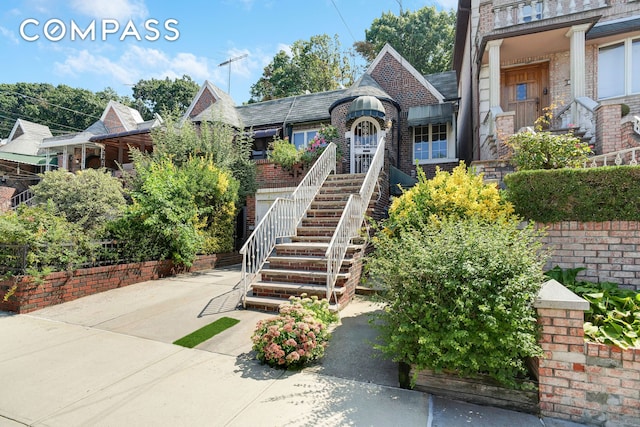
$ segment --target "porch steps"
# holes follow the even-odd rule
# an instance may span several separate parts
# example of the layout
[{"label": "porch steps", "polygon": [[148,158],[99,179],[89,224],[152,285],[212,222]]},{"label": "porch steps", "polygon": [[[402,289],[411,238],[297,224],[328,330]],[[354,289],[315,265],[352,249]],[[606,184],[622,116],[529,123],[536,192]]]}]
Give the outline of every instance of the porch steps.
[{"label": "porch steps", "polygon": [[[325,255],[334,232],[350,195],[357,193],[360,189],[364,178],[364,174],[345,174],[343,175],[330,175],[311,204],[290,242],[276,244],[275,249],[256,278],[246,299],[246,307],[264,311],[277,311],[280,304],[287,302],[291,296],[299,296],[303,294],[325,298],[327,293],[326,280],[327,259]],[[352,244],[348,248],[336,281],[330,304],[337,310],[341,302],[349,300],[348,292],[355,293],[355,285],[349,284],[359,277],[360,272],[353,276],[354,257],[359,256],[363,248],[361,239],[355,235]]]}]

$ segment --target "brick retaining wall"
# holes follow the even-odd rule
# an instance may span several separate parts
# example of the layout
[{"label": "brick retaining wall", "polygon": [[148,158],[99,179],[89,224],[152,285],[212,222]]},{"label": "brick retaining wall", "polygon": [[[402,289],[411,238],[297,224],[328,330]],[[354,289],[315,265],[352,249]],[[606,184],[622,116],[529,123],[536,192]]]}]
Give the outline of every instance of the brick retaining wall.
[{"label": "brick retaining wall", "polygon": [[552,279],[545,284],[537,301],[538,319],[542,327],[542,336],[541,343],[545,356],[539,360],[539,394],[541,415],[551,417],[566,419],[591,425],[607,426],[640,426],[640,348],[624,350],[614,346],[584,341],[584,310],[588,309],[589,304]]},{"label": "brick retaining wall", "polygon": [[[171,260],[155,261],[80,269],[72,272],[53,272],[45,278],[43,283],[37,283],[32,276],[20,276],[0,282],[0,310],[21,313],[26,313],[101,292],[141,282],[169,276],[179,273],[199,271],[241,263],[242,257],[236,253],[199,256],[190,268],[176,267]],[[4,295],[18,281],[18,287],[14,295],[4,302]]]},{"label": "brick retaining wall", "polygon": [[578,277],[587,281],[598,282],[607,281],[617,283],[625,287],[640,290],[640,222],[630,221],[582,222],[570,221],[547,224],[537,224],[537,228],[547,228],[547,235],[543,240],[553,251],[552,256],[546,267],[551,268],[557,265],[563,268],[570,268],[587,267]]}]

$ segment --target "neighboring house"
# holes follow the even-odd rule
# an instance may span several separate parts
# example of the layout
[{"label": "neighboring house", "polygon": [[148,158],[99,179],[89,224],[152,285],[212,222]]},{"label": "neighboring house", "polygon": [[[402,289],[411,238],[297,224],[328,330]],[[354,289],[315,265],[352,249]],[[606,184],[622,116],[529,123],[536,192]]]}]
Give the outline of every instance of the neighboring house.
[{"label": "neighboring house", "polygon": [[40,178],[37,174],[47,170],[47,165],[55,167],[57,159],[48,159],[40,153],[40,147],[43,139],[53,136],[48,127],[21,119],[17,119],[7,139],[0,140],[0,194],[0,213],[31,196],[27,190],[29,186],[38,182]]},{"label": "neighboring house", "polygon": [[42,141],[41,148],[47,157],[58,158],[58,167],[74,172],[87,168],[97,168],[104,167],[115,171],[122,165],[130,163],[129,152],[129,145],[145,151],[152,148],[151,129],[161,125],[162,121],[158,115],[152,120],[144,121],[138,111],[115,101],[109,101],[100,119],[82,132],[47,138]]},{"label": "neighboring house", "polygon": [[36,173],[41,172],[46,168],[46,157],[40,154],[40,149],[43,139],[53,137],[48,127],[21,119],[17,119],[7,139],[0,140],[0,168],[3,172],[14,173],[19,171]]},{"label": "neighboring house", "polygon": [[340,136],[338,143],[344,156],[339,168],[341,172],[361,173],[366,171],[375,146],[376,136],[384,133],[389,148],[387,153],[390,164],[406,174],[415,176],[416,162],[431,176],[436,166],[451,168],[467,155],[465,148],[458,145],[455,125],[458,99],[455,72],[451,71],[427,76],[421,74],[390,45],[386,45],[359,80],[350,87],[345,89],[295,96],[239,106],[235,106],[231,98],[208,81],[203,84],[184,117],[196,122],[211,120],[221,120],[231,125],[253,131],[255,158],[263,158],[270,143],[275,135],[288,139],[298,147],[303,147],[316,135],[322,124],[331,124],[337,128]]},{"label": "neighboring house", "polygon": [[[530,125],[550,107],[554,114],[551,130],[571,130],[594,145],[597,155],[640,145],[640,21],[640,3],[636,0],[459,0],[458,7],[454,62],[461,99],[458,120],[458,131],[461,144],[473,147],[473,160],[489,160],[503,158],[509,152],[503,143],[506,137]],[[629,107],[630,113],[622,117],[623,104]]]}]

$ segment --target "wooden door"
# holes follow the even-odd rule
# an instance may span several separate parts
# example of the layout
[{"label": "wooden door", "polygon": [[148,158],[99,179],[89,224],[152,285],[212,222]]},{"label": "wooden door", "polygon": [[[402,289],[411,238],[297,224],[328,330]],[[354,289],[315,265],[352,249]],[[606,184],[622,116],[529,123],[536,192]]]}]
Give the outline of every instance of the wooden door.
[{"label": "wooden door", "polygon": [[548,62],[522,67],[504,69],[501,73],[501,106],[504,111],[515,111],[515,130],[518,131],[521,127],[533,126],[536,119],[542,115],[543,109],[549,105],[548,96],[549,79]]}]

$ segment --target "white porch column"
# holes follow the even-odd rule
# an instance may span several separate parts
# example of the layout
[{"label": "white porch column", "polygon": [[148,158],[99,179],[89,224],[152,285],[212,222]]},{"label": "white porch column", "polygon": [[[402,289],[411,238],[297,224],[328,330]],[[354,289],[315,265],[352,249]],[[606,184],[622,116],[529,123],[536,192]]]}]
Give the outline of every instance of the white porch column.
[{"label": "white porch column", "polygon": [[490,107],[499,107],[500,105],[500,47],[503,41],[503,39],[488,41],[487,46],[489,54],[489,95]]},{"label": "white porch column", "polygon": [[[585,61],[585,34],[591,24],[583,24],[574,26],[567,32],[566,36],[570,38],[570,68],[571,90],[571,102],[577,98],[585,96],[586,92]],[[572,122],[576,124],[580,122],[576,103],[572,102],[571,109]]]},{"label": "white porch column", "polygon": [[574,26],[567,32],[566,37],[570,38],[570,68],[571,90],[571,95],[573,99],[580,97],[585,96],[586,92],[585,63],[585,34],[591,24],[583,24]]},{"label": "white porch column", "polygon": [[81,149],[81,170],[83,170],[85,169],[86,157],[86,145],[84,144],[82,144]]},{"label": "white porch column", "polygon": [[64,145],[66,146],[63,146],[63,157],[62,168],[68,171],[69,170],[68,163],[68,146]]}]

